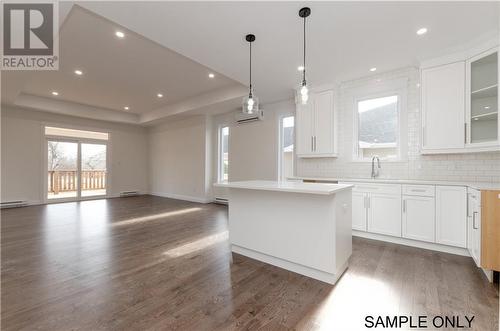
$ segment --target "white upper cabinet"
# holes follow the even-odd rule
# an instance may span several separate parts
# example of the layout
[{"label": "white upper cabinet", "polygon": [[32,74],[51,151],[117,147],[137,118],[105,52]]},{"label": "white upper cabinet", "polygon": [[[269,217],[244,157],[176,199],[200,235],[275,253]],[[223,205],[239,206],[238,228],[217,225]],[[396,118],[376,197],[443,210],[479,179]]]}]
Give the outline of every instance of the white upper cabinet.
[{"label": "white upper cabinet", "polygon": [[498,112],[498,50],[494,49],[477,56],[467,61],[467,115],[467,119],[470,124],[468,129],[467,142],[470,146],[484,146],[497,145],[499,129]]},{"label": "white upper cabinet", "polygon": [[421,67],[421,97],[422,119],[422,143],[421,150],[423,154],[442,153],[456,153],[500,150],[498,110],[499,105],[498,94],[499,69],[498,62],[498,47],[490,48],[486,51],[469,52],[477,55],[456,54],[449,57],[449,63],[444,59],[430,61]]},{"label": "white upper cabinet", "polygon": [[463,149],[465,144],[465,123],[464,119],[465,111],[465,62],[458,62],[425,69],[421,70],[422,107],[422,133],[423,137],[422,144],[422,150]]},{"label": "white upper cabinet", "polygon": [[333,91],[328,90],[326,91],[316,93],[314,97],[314,129],[315,127],[314,136],[315,143],[314,150],[315,154],[322,155],[330,155],[334,153],[334,116]]},{"label": "white upper cabinet", "polygon": [[310,92],[309,101],[307,105],[297,104],[296,111],[296,129],[297,157],[335,157],[335,149],[334,126],[335,122],[334,113],[334,95],[333,90],[323,90]]},{"label": "white upper cabinet", "polygon": [[306,156],[313,155],[313,122],[314,118],[312,108],[313,110],[312,102],[310,102],[306,105],[297,104],[296,111],[296,120],[295,127],[296,133],[297,155],[300,156]]}]

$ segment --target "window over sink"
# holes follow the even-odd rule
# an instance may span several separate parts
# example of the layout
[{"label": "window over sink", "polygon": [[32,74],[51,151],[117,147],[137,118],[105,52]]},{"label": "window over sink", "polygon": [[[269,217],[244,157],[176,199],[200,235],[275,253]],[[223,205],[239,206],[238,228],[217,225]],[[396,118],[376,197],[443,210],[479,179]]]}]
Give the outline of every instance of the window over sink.
[{"label": "window over sink", "polygon": [[359,160],[371,159],[373,156],[377,156],[381,159],[390,160],[395,160],[399,159],[400,153],[399,129],[400,99],[398,95],[387,95],[368,99],[358,100],[356,106],[357,132],[354,136],[357,141],[355,141],[355,156]]}]

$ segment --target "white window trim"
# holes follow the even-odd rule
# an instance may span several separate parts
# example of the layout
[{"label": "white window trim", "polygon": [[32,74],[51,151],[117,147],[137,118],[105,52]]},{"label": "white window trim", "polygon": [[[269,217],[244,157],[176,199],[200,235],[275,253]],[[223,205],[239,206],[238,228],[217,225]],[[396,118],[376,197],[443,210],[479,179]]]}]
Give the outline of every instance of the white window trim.
[{"label": "white window trim", "polygon": [[[282,168],[283,162],[282,154],[283,140],[282,136],[283,130],[283,119],[287,117],[294,117],[294,129],[295,131],[295,122],[296,118],[295,113],[289,112],[291,113],[283,113],[278,116],[278,158],[277,166],[278,165],[277,173],[278,180],[284,181],[287,178],[283,178],[283,172],[282,174],[283,166]],[[295,157],[296,153],[295,149],[296,143],[296,136],[294,131],[294,142],[293,165],[293,175],[295,175],[295,170],[296,162]]]},{"label": "white window trim", "polygon": [[356,89],[353,99],[352,108],[353,133],[352,140],[352,162],[371,162],[371,158],[361,158],[359,155],[359,129],[358,106],[358,102],[373,99],[397,95],[398,99],[398,109],[397,156],[396,158],[387,158],[381,159],[381,161],[388,162],[406,162],[407,156],[407,88],[408,78],[389,81],[374,87],[370,86],[366,86],[363,88]]},{"label": "white window trim", "polygon": [[[218,126],[217,131],[217,141],[218,139],[217,148],[217,182],[219,183],[223,183],[228,181],[223,179],[224,176],[223,171],[223,146],[222,148],[223,141],[222,136],[223,136],[222,132],[223,128],[227,127],[229,131],[228,137],[230,134],[230,129],[229,125],[223,124],[222,124]],[[229,154],[229,136],[228,138],[228,156]],[[229,178],[229,167],[228,169],[228,180]]]}]

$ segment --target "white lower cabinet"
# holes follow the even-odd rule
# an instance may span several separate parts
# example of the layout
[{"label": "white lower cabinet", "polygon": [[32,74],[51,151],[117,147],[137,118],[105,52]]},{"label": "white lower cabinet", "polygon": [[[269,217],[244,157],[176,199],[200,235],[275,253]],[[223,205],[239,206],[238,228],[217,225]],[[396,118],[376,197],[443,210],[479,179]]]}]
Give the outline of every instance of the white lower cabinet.
[{"label": "white lower cabinet", "polygon": [[352,229],[362,231],[367,231],[367,193],[353,192],[352,195]]},{"label": "white lower cabinet", "polygon": [[467,211],[467,218],[468,222],[467,227],[467,236],[468,234],[467,245],[468,251],[478,267],[481,266],[481,195],[480,191],[473,189],[469,188],[467,194],[467,202],[468,206]]},{"label": "white lower cabinet", "polygon": [[383,184],[361,183],[346,183],[354,185],[352,196],[352,230],[365,231],[381,234],[401,237],[401,185],[397,184]]},{"label": "white lower cabinet", "polygon": [[368,204],[368,226],[367,228],[369,232],[393,236],[401,237],[401,195],[371,193],[369,197]]},{"label": "white lower cabinet", "polygon": [[404,238],[429,242],[435,242],[435,197],[409,196],[403,196],[402,232]]},{"label": "white lower cabinet", "polygon": [[467,191],[465,186],[442,186],[414,184],[410,185],[358,182],[343,182],[339,184],[350,184],[354,185],[352,193],[352,230],[385,235],[469,249],[471,256],[479,263],[481,241],[480,224],[480,191],[475,191],[473,196],[469,195],[469,208],[467,204]]},{"label": "white lower cabinet", "polygon": [[467,247],[467,217],[466,210],[467,206],[466,195],[466,187],[458,186],[436,186],[436,243],[465,248]]}]

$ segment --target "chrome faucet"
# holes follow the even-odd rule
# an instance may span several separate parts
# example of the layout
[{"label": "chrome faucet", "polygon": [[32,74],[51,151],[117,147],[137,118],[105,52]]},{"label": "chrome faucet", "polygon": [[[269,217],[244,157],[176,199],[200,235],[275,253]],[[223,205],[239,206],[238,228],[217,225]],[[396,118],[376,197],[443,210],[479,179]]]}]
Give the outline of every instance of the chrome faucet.
[{"label": "chrome faucet", "polygon": [[[379,157],[377,156],[373,156],[372,159],[372,165],[371,178],[374,179],[378,177],[379,175],[379,169],[381,168],[380,163]],[[375,158],[377,161],[377,167],[375,167]]]}]

